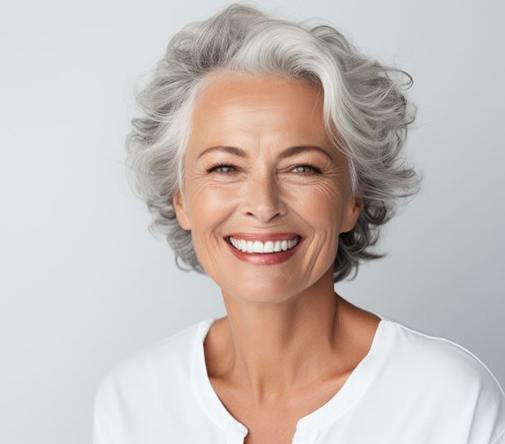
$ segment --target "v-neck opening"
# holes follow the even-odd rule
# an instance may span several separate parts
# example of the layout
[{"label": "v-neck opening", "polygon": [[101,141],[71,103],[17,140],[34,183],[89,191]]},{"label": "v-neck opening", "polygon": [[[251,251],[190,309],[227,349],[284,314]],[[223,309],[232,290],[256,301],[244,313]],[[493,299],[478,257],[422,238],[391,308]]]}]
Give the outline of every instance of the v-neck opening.
[{"label": "v-neck opening", "polygon": [[[344,383],[330,399],[315,410],[301,418],[297,421],[292,443],[297,444],[314,442],[318,433],[333,424],[356,404],[363,396],[381,369],[388,354],[389,347],[392,343],[395,322],[383,316],[378,315],[380,319],[370,347],[367,353],[352,371]],[[236,419],[226,408],[212,386],[208,374],[205,359],[204,341],[210,328],[217,318],[211,317],[201,321],[198,327],[192,352],[191,371],[191,378],[193,391],[201,407],[214,423],[230,437],[228,442],[241,443],[248,432],[247,427]]]}]

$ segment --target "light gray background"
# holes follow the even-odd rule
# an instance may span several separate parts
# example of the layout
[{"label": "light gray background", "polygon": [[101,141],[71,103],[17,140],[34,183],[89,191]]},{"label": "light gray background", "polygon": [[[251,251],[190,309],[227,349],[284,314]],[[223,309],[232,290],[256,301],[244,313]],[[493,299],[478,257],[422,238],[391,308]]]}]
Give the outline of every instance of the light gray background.
[{"label": "light gray background", "polygon": [[[0,336],[1,357],[0,400],[0,443],[85,444],[91,439],[91,408],[95,390],[103,374],[119,360],[150,343],[209,316],[222,316],[225,312],[219,289],[208,277],[178,271],[170,248],[147,233],[148,213],[129,191],[123,171],[123,141],[133,109],[132,93],[135,81],[154,66],[172,34],[188,21],[203,19],[227,3],[215,1],[87,1],[78,2],[58,1],[11,3],[0,12],[1,158],[0,165],[1,223]],[[504,125],[503,2],[493,1],[384,1],[288,1],[256,2],[287,18],[325,17],[365,52],[409,71],[416,82],[409,94],[419,107],[418,117],[407,143],[408,158],[426,173],[422,191],[387,227],[380,250],[389,252],[388,258],[361,267],[357,280],[336,285],[336,290],[355,304],[425,332],[451,339],[475,353],[505,384],[504,265]]]}]

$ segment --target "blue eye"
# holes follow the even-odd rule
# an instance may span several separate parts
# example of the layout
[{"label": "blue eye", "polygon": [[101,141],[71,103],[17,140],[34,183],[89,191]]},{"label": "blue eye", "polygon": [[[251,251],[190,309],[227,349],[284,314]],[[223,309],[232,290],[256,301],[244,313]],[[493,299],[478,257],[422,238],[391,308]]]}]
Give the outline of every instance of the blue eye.
[{"label": "blue eye", "polygon": [[306,167],[310,169],[316,173],[316,174],[320,174],[321,172],[322,171],[318,168],[308,164],[299,164],[301,165],[296,165],[294,168]]},{"label": "blue eye", "polygon": [[232,165],[220,163],[218,164],[217,164],[207,170],[207,173],[210,173],[215,171],[221,168],[230,168],[234,169],[234,167]]},{"label": "blue eye", "polygon": [[[221,163],[219,163],[207,169],[207,173],[211,173],[215,172],[227,174],[230,174],[230,172],[222,171],[217,171],[221,169],[231,168],[231,169],[236,171],[235,167],[233,165]],[[308,168],[311,170],[316,174],[321,174],[321,170],[318,168],[308,164],[301,164],[293,166],[293,169],[302,168]]]}]

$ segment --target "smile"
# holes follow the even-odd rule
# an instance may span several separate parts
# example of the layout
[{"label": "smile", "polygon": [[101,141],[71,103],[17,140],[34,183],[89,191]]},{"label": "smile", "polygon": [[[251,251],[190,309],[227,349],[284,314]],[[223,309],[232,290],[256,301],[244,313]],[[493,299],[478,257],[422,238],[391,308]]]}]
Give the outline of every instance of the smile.
[{"label": "smile", "polygon": [[258,240],[253,241],[251,240],[236,239],[230,236],[229,235],[228,241],[236,248],[243,252],[252,253],[261,253],[266,254],[280,252],[289,250],[297,245],[300,240],[300,236],[297,236],[292,239],[284,240],[275,240],[263,242]]},{"label": "smile", "polygon": [[292,239],[288,239],[262,242],[257,240],[253,241],[249,240],[248,241],[235,239],[228,235],[225,240],[231,250],[236,257],[243,261],[261,265],[266,265],[277,264],[285,261],[294,255],[298,250],[304,239],[300,236],[296,236]]}]

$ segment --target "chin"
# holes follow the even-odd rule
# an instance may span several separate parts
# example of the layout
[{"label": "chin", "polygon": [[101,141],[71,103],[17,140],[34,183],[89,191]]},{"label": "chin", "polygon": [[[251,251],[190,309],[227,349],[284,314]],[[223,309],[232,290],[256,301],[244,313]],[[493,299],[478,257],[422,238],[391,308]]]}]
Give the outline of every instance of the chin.
[{"label": "chin", "polygon": [[257,283],[254,285],[247,285],[247,289],[243,286],[239,288],[233,288],[227,287],[229,290],[222,290],[224,294],[234,298],[250,302],[265,303],[280,303],[294,296],[298,292],[295,292],[293,286],[286,288],[286,286],[269,284],[266,280],[263,285]]}]

